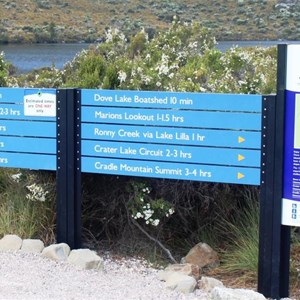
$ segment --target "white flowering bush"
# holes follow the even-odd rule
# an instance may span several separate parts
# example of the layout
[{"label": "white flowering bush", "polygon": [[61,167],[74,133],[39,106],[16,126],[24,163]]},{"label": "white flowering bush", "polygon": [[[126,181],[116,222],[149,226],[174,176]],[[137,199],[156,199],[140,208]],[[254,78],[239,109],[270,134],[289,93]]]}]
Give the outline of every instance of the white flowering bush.
[{"label": "white flowering bush", "polygon": [[216,40],[209,31],[196,22],[182,23],[175,18],[169,29],[159,33],[150,40],[147,33],[143,29],[128,40],[120,31],[109,29],[106,34],[106,41],[80,53],[69,63],[65,67],[63,71],[63,81],[65,86],[76,86],[90,88],[137,90],[148,90],[202,92],[240,93],[268,93],[275,92],[276,64],[276,48],[233,48],[223,53],[215,48]]},{"label": "white flowering bush", "polygon": [[147,225],[158,226],[162,220],[171,216],[175,212],[174,209],[170,203],[161,198],[157,199],[152,199],[151,195],[151,190],[144,182],[138,182],[132,181],[128,183],[129,191],[131,195],[131,199],[128,203],[128,208],[130,212],[132,218],[136,220],[140,220]]},{"label": "white flowering bush", "polygon": [[5,56],[3,51],[0,51],[0,87],[2,86],[6,86],[7,84],[8,70],[8,65],[6,61],[5,63]]},{"label": "white flowering bush", "polygon": [[25,187],[29,190],[29,192],[26,196],[26,198],[32,201],[39,201],[43,202],[46,201],[46,198],[49,193],[49,191],[46,191],[44,186],[34,183]]},{"label": "white flowering bush", "polygon": [[13,181],[19,183],[22,179],[23,173],[19,172],[19,173],[12,174],[11,177]]},{"label": "white flowering bush", "polygon": [[137,90],[146,90],[202,92],[239,93],[276,93],[276,48],[232,48],[223,53],[215,48],[216,40],[210,31],[196,22],[181,22],[175,17],[169,29],[158,33],[150,40],[144,29],[133,36],[128,38],[120,31],[116,29],[106,29],[105,40],[98,44],[94,44],[79,53],[59,71],[56,67],[40,69],[18,77],[8,76],[8,66],[4,59],[4,54],[0,53],[0,85],[36,87],[68,87]]},{"label": "white flowering bush", "polygon": [[57,88],[62,86],[63,82],[62,75],[62,71],[58,69],[54,66],[50,67],[46,67],[38,70],[34,70],[28,74],[21,75],[17,78],[13,77],[10,77],[8,81],[8,86],[13,87],[19,86],[22,87],[27,87],[50,88]]}]

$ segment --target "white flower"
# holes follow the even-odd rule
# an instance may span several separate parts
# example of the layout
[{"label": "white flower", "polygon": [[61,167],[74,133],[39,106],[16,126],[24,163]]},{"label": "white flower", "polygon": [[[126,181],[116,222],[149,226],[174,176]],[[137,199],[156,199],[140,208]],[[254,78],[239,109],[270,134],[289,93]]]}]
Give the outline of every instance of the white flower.
[{"label": "white flower", "polygon": [[141,75],[141,79],[145,84],[149,84],[151,82],[151,78],[150,77],[145,75]]},{"label": "white flower", "polygon": [[171,215],[175,212],[173,208],[170,208],[169,211],[170,216]]},{"label": "white flower", "polygon": [[15,182],[19,182],[22,175],[22,173],[17,173],[19,174],[15,174],[11,175],[11,177]]},{"label": "white flower", "polygon": [[26,198],[33,201],[39,201],[44,202],[46,199],[46,195],[50,192],[44,190],[42,186],[38,186],[38,185],[34,183],[34,184],[25,187],[30,191],[30,194],[28,194],[27,193]]},{"label": "white flower", "polygon": [[136,218],[142,218],[143,216],[139,211],[136,215]]},{"label": "white flower", "polygon": [[188,46],[188,47],[194,49],[195,48],[196,49],[198,45],[198,42],[196,41],[192,43],[191,41]]},{"label": "white flower", "polygon": [[168,63],[169,57],[163,53],[162,56],[162,58],[161,59],[163,63]]},{"label": "white flower", "polygon": [[163,64],[159,66],[155,69],[158,70],[159,75],[167,75],[169,71],[169,67],[165,64]]},{"label": "white flower", "polygon": [[106,42],[112,42],[113,37],[110,28],[109,30],[105,32],[106,36]]},{"label": "white flower", "polygon": [[123,71],[119,71],[118,74],[118,78],[120,81],[120,83],[125,82],[125,81],[127,77],[127,76],[126,72]]},{"label": "white flower", "polygon": [[160,221],[159,219],[155,219],[152,223],[153,226],[159,226],[157,225],[161,222]]},{"label": "white flower", "polygon": [[247,83],[245,81],[241,80],[239,80],[238,83],[240,85],[245,85]]}]

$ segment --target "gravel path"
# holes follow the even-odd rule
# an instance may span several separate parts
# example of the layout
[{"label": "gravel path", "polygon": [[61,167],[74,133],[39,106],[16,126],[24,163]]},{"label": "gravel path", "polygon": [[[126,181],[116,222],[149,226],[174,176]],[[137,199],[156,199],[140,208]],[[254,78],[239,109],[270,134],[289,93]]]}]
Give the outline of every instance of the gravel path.
[{"label": "gravel path", "polygon": [[78,270],[74,267],[64,262],[58,262],[45,258],[38,254],[34,254],[18,251],[16,252],[0,252],[0,299],[11,300],[46,300],[51,299],[78,300],[76,299],[88,300],[141,299],[159,299],[206,300],[210,298],[207,295],[199,290],[191,294],[186,295],[169,290],[164,287],[164,283],[158,280],[157,275],[157,270],[147,267],[143,262],[134,259],[115,261],[109,258],[105,258],[104,263],[104,271],[84,270]]}]

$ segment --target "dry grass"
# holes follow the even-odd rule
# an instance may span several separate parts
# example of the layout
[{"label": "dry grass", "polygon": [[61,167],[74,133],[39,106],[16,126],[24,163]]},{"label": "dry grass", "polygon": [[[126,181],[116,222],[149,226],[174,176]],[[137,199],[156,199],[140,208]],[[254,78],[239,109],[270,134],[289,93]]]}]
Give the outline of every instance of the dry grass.
[{"label": "dry grass", "polygon": [[[257,291],[257,272],[249,271],[241,271],[229,272],[225,270],[222,266],[208,272],[205,276],[210,276],[219,280],[223,282],[226,287],[235,288],[244,288],[251,289]],[[300,298],[300,243],[298,242],[291,245],[291,254],[290,277],[290,282],[289,297],[296,300]]]}]

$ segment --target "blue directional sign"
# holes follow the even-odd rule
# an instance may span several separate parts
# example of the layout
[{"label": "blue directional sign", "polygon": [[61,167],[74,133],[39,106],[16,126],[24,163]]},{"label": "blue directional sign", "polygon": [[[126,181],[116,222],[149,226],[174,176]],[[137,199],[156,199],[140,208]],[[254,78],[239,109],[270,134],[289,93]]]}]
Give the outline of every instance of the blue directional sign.
[{"label": "blue directional sign", "polygon": [[[84,139],[137,142],[150,143],[171,144],[205,146],[209,146],[254,149],[261,149],[261,132],[255,131],[218,130],[181,128],[141,126],[102,124],[96,124],[82,123],[82,132],[81,136]],[[0,131],[1,129],[1,121],[0,123]]]},{"label": "blue directional sign", "polygon": [[0,102],[3,103],[16,103],[23,104],[24,94],[24,88],[0,88]]},{"label": "blue directional sign", "polygon": [[133,159],[148,160],[171,161],[191,163],[199,163],[220,165],[237,166],[260,167],[260,151],[256,150],[235,149],[208,147],[204,147],[182,146],[135,143],[125,143],[101,141],[92,141],[82,140],[82,155],[87,156],[109,157]]},{"label": "blue directional sign", "polygon": [[222,112],[200,111],[169,110],[147,109],[108,108],[104,107],[99,108],[95,107],[82,107],[82,122],[97,122],[102,123],[147,125],[180,127],[191,127],[221,129],[250,130],[261,130],[261,115],[254,113]]},{"label": "blue directional sign", "polygon": [[56,170],[56,155],[34,154],[22,153],[0,152],[0,167],[18,168],[22,168],[38,170]]},{"label": "blue directional sign", "polygon": [[160,108],[183,109],[195,110],[236,111],[261,112],[261,95],[255,95],[224,94],[202,93],[172,92],[146,91],[113,90],[103,90],[81,89],[82,105],[103,106],[115,106]]},{"label": "blue directional sign", "polygon": [[0,118],[0,135],[22,136],[33,137],[49,137],[56,138],[56,123],[54,122],[28,121],[23,121],[5,120],[1,120]]},{"label": "blue directional sign", "polygon": [[144,177],[163,178],[185,180],[189,180],[213,182],[229,183],[259,185],[260,181],[260,168],[254,168],[232,167],[220,166],[216,166],[197,164],[188,164],[165,162],[141,161],[103,158],[83,157],[82,160],[82,171],[90,173],[108,174],[132,176]]},{"label": "blue directional sign", "polygon": [[0,136],[0,151],[6,151],[34,153],[55,154],[56,154],[56,139],[41,138],[37,138],[8,136]]},{"label": "blue directional sign", "polygon": [[19,104],[4,104],[0,103],[0,119],[15,120],[33,120],[52,121],[56,121],[56,117],[38,116],[25,116],[24,113],[24,106]]}]

